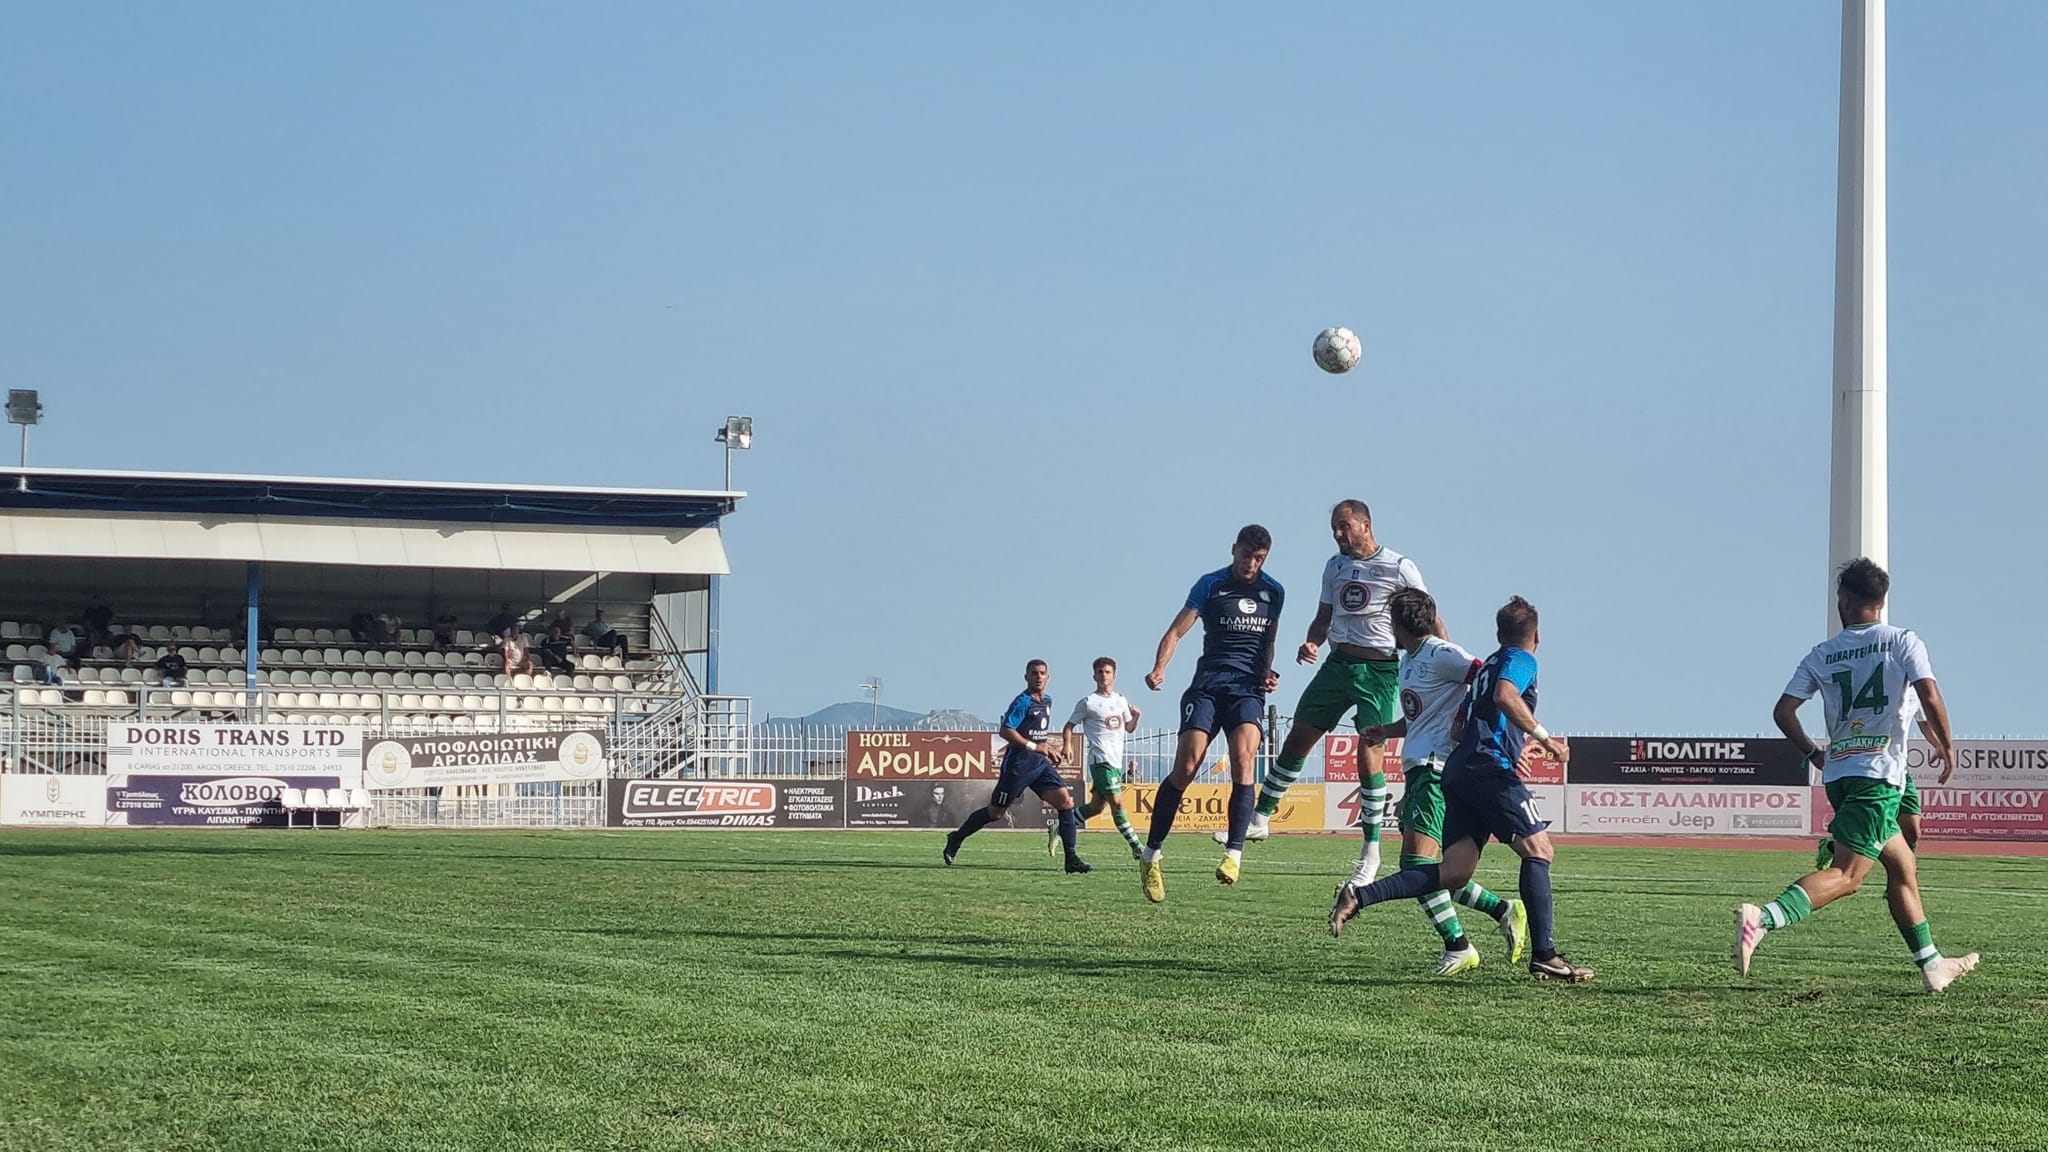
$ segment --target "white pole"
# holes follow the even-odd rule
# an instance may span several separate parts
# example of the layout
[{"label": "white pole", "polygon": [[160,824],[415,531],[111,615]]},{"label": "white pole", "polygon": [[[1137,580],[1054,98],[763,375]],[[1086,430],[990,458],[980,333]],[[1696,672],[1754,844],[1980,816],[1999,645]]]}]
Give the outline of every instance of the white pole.
[{"label": "white pole", "polygon": [[1888,565],[1886,167],[1885,0],[1844,0],[1840,99],[1834,342],[1827,635],[1839,630],[1833,591],[1834,574],[1844,562],[1862,555]]}]

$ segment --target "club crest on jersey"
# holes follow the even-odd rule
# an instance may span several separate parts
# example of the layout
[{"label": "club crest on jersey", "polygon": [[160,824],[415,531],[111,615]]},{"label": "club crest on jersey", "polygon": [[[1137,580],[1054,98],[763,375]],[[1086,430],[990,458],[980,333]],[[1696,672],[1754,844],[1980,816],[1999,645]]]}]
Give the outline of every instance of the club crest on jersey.
[{"label": "club crest on jersey", "polygon": [[1370,604],[1372,595],[1370,585],[1351,580],[1343,586],[1339,594],[1339,602],[1342,609],[1350,613],[1362,611]]},{"label": "club crest on jersey", "polygon": [[1259,606],[1258,602],[1251,598],[1247,597],[1240,599],[1238,607],[1240,612],[1247,615],[1253,614],[1257,612]]}]

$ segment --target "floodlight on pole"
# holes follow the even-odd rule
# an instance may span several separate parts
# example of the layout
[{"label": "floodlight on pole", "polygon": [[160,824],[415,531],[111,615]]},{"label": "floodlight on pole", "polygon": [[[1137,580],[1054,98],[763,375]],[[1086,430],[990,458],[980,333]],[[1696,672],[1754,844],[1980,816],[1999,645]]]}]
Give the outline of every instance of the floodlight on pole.
[{"label": "floodlight on pole", "polygon": [[[724,492],[732,491],[732,453],[736,450],[750,450],[753,436],[753,419],[749,416],[730,416],[717,431],[713,440],[724,447]],[[709,581],[708,646],[706,676],[706,694],[718,694],[718,649],[722,603],[719,576],[713,575]]]},{"label": "floodlight on pole", "polygon": [[18,490],[27,492],[26,461],[28,427],[40,423],[44,410],[37,390],[27,389],[9,389],[7,396],[7,410],[8,422],[21,425],[20,452],[20,466],[22,470],[18,480]]},{"label": "floodlight on pole", "polygon": [[732,484],[731,471],[733,451],[750,449],[753,436],[753,422],[751,416],[729,416],[723,427],[717,430],[714,440],[725,447],[725,490],[730,492]]},{"label": "floodlight on pole", "polygon": [[857,686],[860,690],[869,692],[871,699],[871,728],[879,729],[878,713],[878,705],[879,693],[883,687],[881,677],[873,676],[866,682]]}]

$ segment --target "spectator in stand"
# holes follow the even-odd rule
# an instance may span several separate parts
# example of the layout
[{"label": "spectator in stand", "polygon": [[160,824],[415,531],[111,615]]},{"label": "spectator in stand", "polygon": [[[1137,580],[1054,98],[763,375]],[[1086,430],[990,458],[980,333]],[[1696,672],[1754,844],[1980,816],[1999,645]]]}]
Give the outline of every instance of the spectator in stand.
[{"label": "spectator in stand", "polygon": [[489,618],[485,626],[485,631],[494,637],[501,637],[507,629],[516,628],[520,622],[520,617],[513,613],[510,603],[504,603],[497,614]]},{"label": "spectator in stand", "polygon": [[51,628],[46,635],[46,643],[49,651],[62,656],[66,665],[73,670],[80,668],[83,655],[83,646],[82,639],[71,623],[66,622]]},{"label": "spectator in stand", "polygon": [[399,643],[402,629],[402,620],[396,613],[378,613],[375,617],[379,637],[377,643],[381,646],[391,646]]},{"label": "spectator in stand", "polygon": [[455,648],[459,619],[454,613],[443,613],[433,620],[433,638],[436,651],[445,652]]},{"label": "spectator in stand", "polygon": [[566,614],[561,614],[551,624],[546,639],[534,647],[533,651],[545,668],[552,672],[574,672],[576,665],[573,655],[574,635],[572,622]]},{"label": "spectator in stand", "polygon": [[125,665],[132,664],[143,645],[143,638],[136,633],[108,633],[104,642],[121,661]]},{"label": "spectator in stand", "polygon": [[89,606],[81,612],[80,617],[85,627],[86,638],[90,645],[116,647],[111,631],[111,625],[114,615],[113,610],[96,595]]},{"label": "spectator in stand", "polygon": [[37,682],[48,685],[61,685],[65,682],[63,674],[67,667],[67,657],[51,648],[35,666],[34,673]]},{"label": "spectator in stand", "polygon": [[516,673],[531,674],[534,670],[534,663],[530,655],[525,637],[515,628],[506,628],[500,637],[500,652],[503,662],[503,675],[510,676]]},{"label": "spectator in stand", "polygon": [[582,633],[591,639],[594,645],[600,650],[613,649],[621,660],[628,659],[628,641],[624,634],[617,631],[605,618],[602,608],[596,610],[592,621],[582,629]]},{"label": "spectator in stand", "polygon": [[358,644],[369,645],[377,645],[381,628],[375,615],[367,612],[357,612],[350,616],[349,630]]},{"label": "spectator in stand", "polygon": [[182,688],[187,686],[189,671],[187,661],[179,649],[172,647],[167,649],[152,666],[160,675],[162,686],[168,688]]}]

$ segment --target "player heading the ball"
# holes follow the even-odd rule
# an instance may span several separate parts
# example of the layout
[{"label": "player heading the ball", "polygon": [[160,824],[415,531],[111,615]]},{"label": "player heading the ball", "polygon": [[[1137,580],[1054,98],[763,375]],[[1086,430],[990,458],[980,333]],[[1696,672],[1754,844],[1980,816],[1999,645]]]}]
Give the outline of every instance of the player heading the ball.
[{"label": "player heading the ball", "polygon": [[1220,882],[1233,885],[1239,877],[1245,833],[1251,821],[1255,796],[1255,763],[1267,693],[1278,685],[1272,662],[1285,593],[1278,581],[1262,571],[1271,547],[1271,533],[1255,523],[1241,528],[1231,548],[1231,565],[1198,578],[1158,645],[1154,668],[1144,677],[1149,689],[1159,690],[1180,639],[1200,620],[1204,629],[1203,650],[1191,683],[1180,699],[1180,726],[1173,769],[1160,786],[1140,870],[1143,893],[1154,903],[1166,899],[1160,856],[1186,788],[1192,782],[1214,735],[1220,730],[1225,734],[1232,777],[1225,856],[1214,873]]}]

